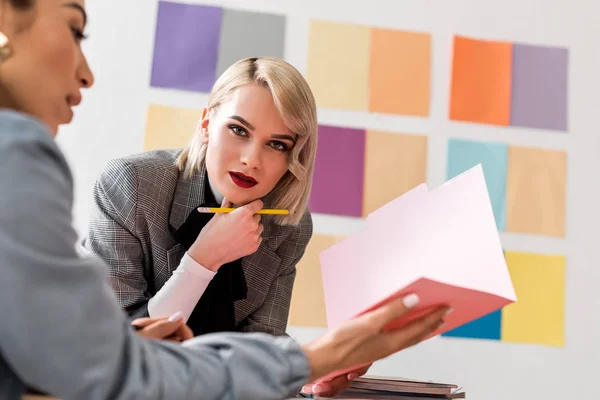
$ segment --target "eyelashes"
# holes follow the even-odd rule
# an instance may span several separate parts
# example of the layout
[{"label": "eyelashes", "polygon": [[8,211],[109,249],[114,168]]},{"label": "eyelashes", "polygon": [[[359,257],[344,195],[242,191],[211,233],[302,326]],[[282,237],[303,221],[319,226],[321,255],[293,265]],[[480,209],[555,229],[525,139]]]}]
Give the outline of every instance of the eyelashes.
[{"label": "eyelashes", "polygon": [[[275,150],[283,152],[287,152],[290,150],[288,145],[282,141],[274,140],[268,142],[268,145]],[[234,135],[245,138],[249,137],[248,133],[245,129],[238,125],[229,125],[228,128],[232,131]]]},{"label": "eyelashes", "polygon": [[86,39],[87,39],[87,35],[84,34],[80,29],[74,28],[72,26],[71,30],[74,38],[76,42],[80,42]]},{"label": "eyelashes", "polygon": [[272,141],[268,143],[270,143],[270,146],[277,150],[286,152],[287,151],[289,150],[287,145],[285,143],[278,141]]},{"label": "eyelashes", "polygon": [[238,136],[240,136],[247,137],[248,135],[247,131],[243,128],[237,125],[230,125],[229,128],[232,132]]}]

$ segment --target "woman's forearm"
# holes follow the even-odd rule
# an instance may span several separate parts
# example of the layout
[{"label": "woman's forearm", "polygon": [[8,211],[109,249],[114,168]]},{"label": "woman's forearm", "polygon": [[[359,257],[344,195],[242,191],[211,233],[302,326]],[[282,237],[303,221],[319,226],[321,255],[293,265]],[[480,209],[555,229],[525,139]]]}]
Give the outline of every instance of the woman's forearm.
[{"label": "woman's forearm", "polygon": [[179,266],[161,289],[149,300],[148,307],[150,317],[162,317],[169,316],[176,312],[180,311],[183,315],[184,321],[188,320],[195,307],[216,273],[209,270],[197,263],[186,253],[182,259]]}]

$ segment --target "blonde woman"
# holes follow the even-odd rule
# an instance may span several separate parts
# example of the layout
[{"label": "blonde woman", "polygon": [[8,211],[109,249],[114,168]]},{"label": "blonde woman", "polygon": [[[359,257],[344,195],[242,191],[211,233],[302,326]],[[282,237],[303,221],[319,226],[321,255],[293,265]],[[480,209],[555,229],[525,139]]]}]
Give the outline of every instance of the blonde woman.
[{"label": "blonde woman", "polygon": [[[85,245],[109,264],[108,277],[120,304],[132,317],[166,317],[180,310],[195,335],[226,331],[263,332],[278,335],[285,334],[296,267],[312,235],[312,220],[307,208],[317,144],[317,116],[314,98],[307,83],[295,68],[279,58],[247,58],[232,65],[216,82],[201,116],[197,131],[185,149],[151,151],[110,161],[98,179],[94,191],[94,208]],[[198,213],[198,206],[237,207],[233,213],[214,215]],[[262,207],[289,210],[289,215],[256,215]]]}]

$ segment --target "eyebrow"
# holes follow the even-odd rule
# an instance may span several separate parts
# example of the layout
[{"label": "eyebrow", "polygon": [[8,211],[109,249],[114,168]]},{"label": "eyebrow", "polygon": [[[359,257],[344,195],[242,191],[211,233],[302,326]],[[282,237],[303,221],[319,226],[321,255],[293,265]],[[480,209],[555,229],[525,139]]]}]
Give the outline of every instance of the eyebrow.
[{"label": "eyebrow", "polygon": [[79,4],[74,2],[70,2],[63,5],[65,7],[73,8],[74,9],[80,11],[83,17],[84,23],[85,26],[87,23],[87,14],[84,8]]},{"label": "eyebrow", "polygon": [[243,118],[239,116],[235,115],[231,116],[230,117],[230,118],[236,120],[244,125],[248,128],[253,131],[255,130],[255,127],[253,125]]},{"label": "eyebrow", "polygon": [[[253,132],[255,129],[255,127],[241,116],[234,115],[229,117],[230,118],[236,120],[244,125]],[[280,134],[275,134],[271,136],[273,137],[271,138],[279,139],[288,140],[295,144],[296,141],[295,138],[290,135]]]},{"label": "eyebrow", "polygon": [[291,135],[279,134],[275,134],[271,136],[274,137],[272,138],[279,139],[288,140],[295,144],[296,140]]}]

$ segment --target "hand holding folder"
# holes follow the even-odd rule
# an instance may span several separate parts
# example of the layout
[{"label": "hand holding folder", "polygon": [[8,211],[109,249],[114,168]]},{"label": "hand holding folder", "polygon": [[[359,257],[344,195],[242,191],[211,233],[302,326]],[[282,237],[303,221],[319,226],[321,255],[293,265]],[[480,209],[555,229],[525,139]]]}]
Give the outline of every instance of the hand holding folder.
[{"label": "hand holding folder", "polygon": [[[367,311],[375,309],[395,298],[415,292],[421,300],[418,307],[388,326],[392,328],[404,326],[433,308],[447,303],[454,311],[445,318],[446,324],[430,334],[426,339],[475,320],[516,301],[516,296],[504,257],[481,165],[478,165],[431,191],[423,184],[368,215],[366,228],[321,253],[320,258],[327,319],[330,329]],[[323,379],[344,373],[339,371]]]}]

